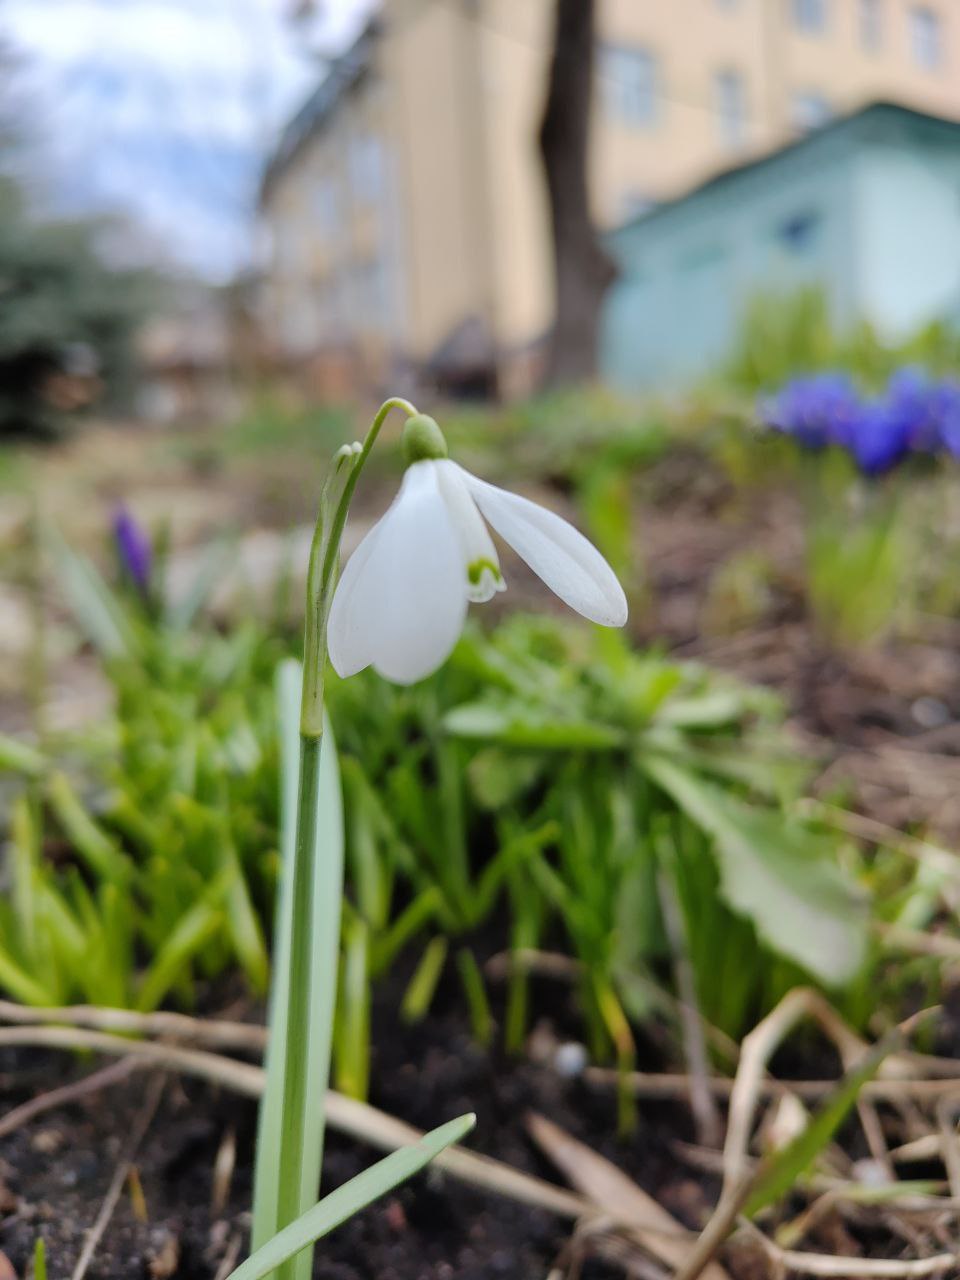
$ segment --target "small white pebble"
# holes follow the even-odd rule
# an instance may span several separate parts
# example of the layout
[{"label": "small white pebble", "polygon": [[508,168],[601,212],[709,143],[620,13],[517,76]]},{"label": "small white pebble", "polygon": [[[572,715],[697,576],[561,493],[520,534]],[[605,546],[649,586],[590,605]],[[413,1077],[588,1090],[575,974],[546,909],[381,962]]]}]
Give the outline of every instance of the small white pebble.
[{"label": "small white pebble", "polygon": [[559,1075],[569,1078],[577,1077],[582,1073],[588,1064],[588,1055],[586,1047],[582,1043],[570,1041],[560,1044],[555,1051],[553,1062],[554,1068]]},{"label": "small white pebble", "polygon": [[867,1158],[856,1161],[853,1165],[852,1169],[854,1180],[867,1187],[881,1187],[889,1184],[889,1179],[881,1164],[875,1160]]},{"label": "small white pebble", "polygon": [[949,709],[943,701],[938,698],[930,696],[920,696],[911,705],[911,715],[916,724],[925,729],[937,728],[949,722],[951,718]]}]

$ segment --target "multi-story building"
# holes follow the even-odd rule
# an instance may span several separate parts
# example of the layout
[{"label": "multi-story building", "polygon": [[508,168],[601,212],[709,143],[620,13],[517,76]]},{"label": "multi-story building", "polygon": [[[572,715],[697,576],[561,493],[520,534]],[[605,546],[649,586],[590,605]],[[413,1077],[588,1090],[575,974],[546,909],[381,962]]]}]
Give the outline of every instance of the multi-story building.
[{"label": "multi-story building", "polygon": [[[285,131],[264,179],[261,208],[265,246],[262,307],[279,356],[321,370],[325,386],[379,385],[409,370],[480,390],[494,384],[506,393],[530,385],[554,304],[547,208],[536,142],[550,56],[554,0],[383,0],[381,12],[355,46],[342,58]],[[608,228],[653,203],[676,196],[717,170],[740,163],[877,98],[960,120],[960,5],[947,0],[599,0],[590,190],[597,225]]]}]

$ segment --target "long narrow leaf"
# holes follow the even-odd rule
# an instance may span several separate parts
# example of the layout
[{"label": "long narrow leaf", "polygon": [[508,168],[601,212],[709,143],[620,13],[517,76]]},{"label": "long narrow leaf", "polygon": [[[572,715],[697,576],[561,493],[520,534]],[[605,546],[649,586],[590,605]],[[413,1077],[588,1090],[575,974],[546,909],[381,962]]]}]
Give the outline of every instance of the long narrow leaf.
[{"label": "long narrow leaf", "polygon": [[763,1162],[757,1174],[753,1188],[743,1211],[751,1217],[786,1194],[828,1144],[850,1110],[855,1104],[861,1090],[876,1074],[885,1058],[903,1042],[903,1036],[898,1030],[881,1040],[865,1057],[863,1061],[845,1076],[834,1093],[821,1105],[804,1129],[787,1145]]},{"label": "long narrow leaf", "polygon": [[36,749],[5,734],[0,734],[0,771],[10,771],[34,778],[42,775],[46,766],[45,757]]},{"label": "long narrow leaf", "polygon": [[108,881],[121,885],[129,883],[133,869],[131,862],[118,846],[104,831],[84,807],[66,775],[58,771],[50,778],[47,788],[47,797],[59,823],[75,851],[97,875]]},{"label": "long narrow leaf", "polygon": [[[299,731],[301,672],[298,662],[283,662],[277,672],[277,699],[281,740],[281,873],[274,933],[273,973],[269,1014],[270,1037],[266,1060],[267,1079],[259,1116],[254,1192],[252,1243],[257,1250],[275,1235],[278,1227],[277,1171],[284,1074],[285,1017],[287,1008],[293,904],[287,892],[295,850],[300,746]],[[330,723],[326,724],[321,748],[317,861],[324,865],[324,873],[316,877],[312,935],[315,941],[310,978],[314,1001],[329,972],[336,973],[344,841],[341,786],[336,747]],[[318,1017],[309,1026],[308,1077],[315,1082],[309,1114],[305,1116],[300,1199],[302,1207],[315,1202],[322,1162],[324,1110],[330,1048],[329,1030]],[[311,1258],[308,1250],[297,1262],[298,1280],[309,1280]]]},{"label": "long narrow leaf", "polygon": [[105,658],[114,658],[129,655],[136,651],[137,645],[134,629],[119,602],[89,560],[73,550],[56,529],[50,527],[46,532],[46,541],[65,595],[77,622],[85,636]]},{"label": "long narrow leaf", "polygon": [[228,1280],[259,1280],[398,1185],[418,1172],[447,1147],[461,1140],[475,1126],[475,1115],[468,1114],[432,1130],[415,1144],[394,1152],[326,1197],[261,1247],[232,1273]]}]

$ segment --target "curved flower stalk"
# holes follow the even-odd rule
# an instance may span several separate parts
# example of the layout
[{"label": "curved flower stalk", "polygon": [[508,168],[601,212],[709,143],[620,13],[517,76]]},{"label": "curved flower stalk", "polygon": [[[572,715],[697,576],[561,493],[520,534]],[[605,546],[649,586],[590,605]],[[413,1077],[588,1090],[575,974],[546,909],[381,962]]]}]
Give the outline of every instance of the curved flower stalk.
[{"label": "curved flower stalk", "polygon": [[399,493],[390,508],[359,545],[345,568],[333,598],[329,621],[329,651],[332,664],[340,676],[351,676],[369,665],[395,683],[410,684],[432,674],[450,654],[463,628],[469,603],[485,603],[507,588],[488,525],[498,533],[561,600],[585,617],[604,626],[623,627],[628,611],[625,594],[614,572],[598,550],[567,521],[537,504],[478,479],[446,456],[447,448],[436,422],[418,414],[404,428],[404,449],[408,464]]}]

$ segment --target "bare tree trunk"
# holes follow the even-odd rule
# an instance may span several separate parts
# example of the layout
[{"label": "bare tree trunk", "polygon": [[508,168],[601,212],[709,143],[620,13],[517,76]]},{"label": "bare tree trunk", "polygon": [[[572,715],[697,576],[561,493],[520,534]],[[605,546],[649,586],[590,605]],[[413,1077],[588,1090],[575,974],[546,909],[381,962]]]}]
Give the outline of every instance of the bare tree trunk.
[{"label": "bare tree trunk", "polygon": [[556,0],[554,45],[546,102],[539,137],[551,211],[556,281],[556,320],[550,337],[546,383],[555,386],[589,380],[596,374],[599,312],[603,296],[617,274],[614,264],[601,245],[590,217],[587,162],[593,80],[596,0]]}]

